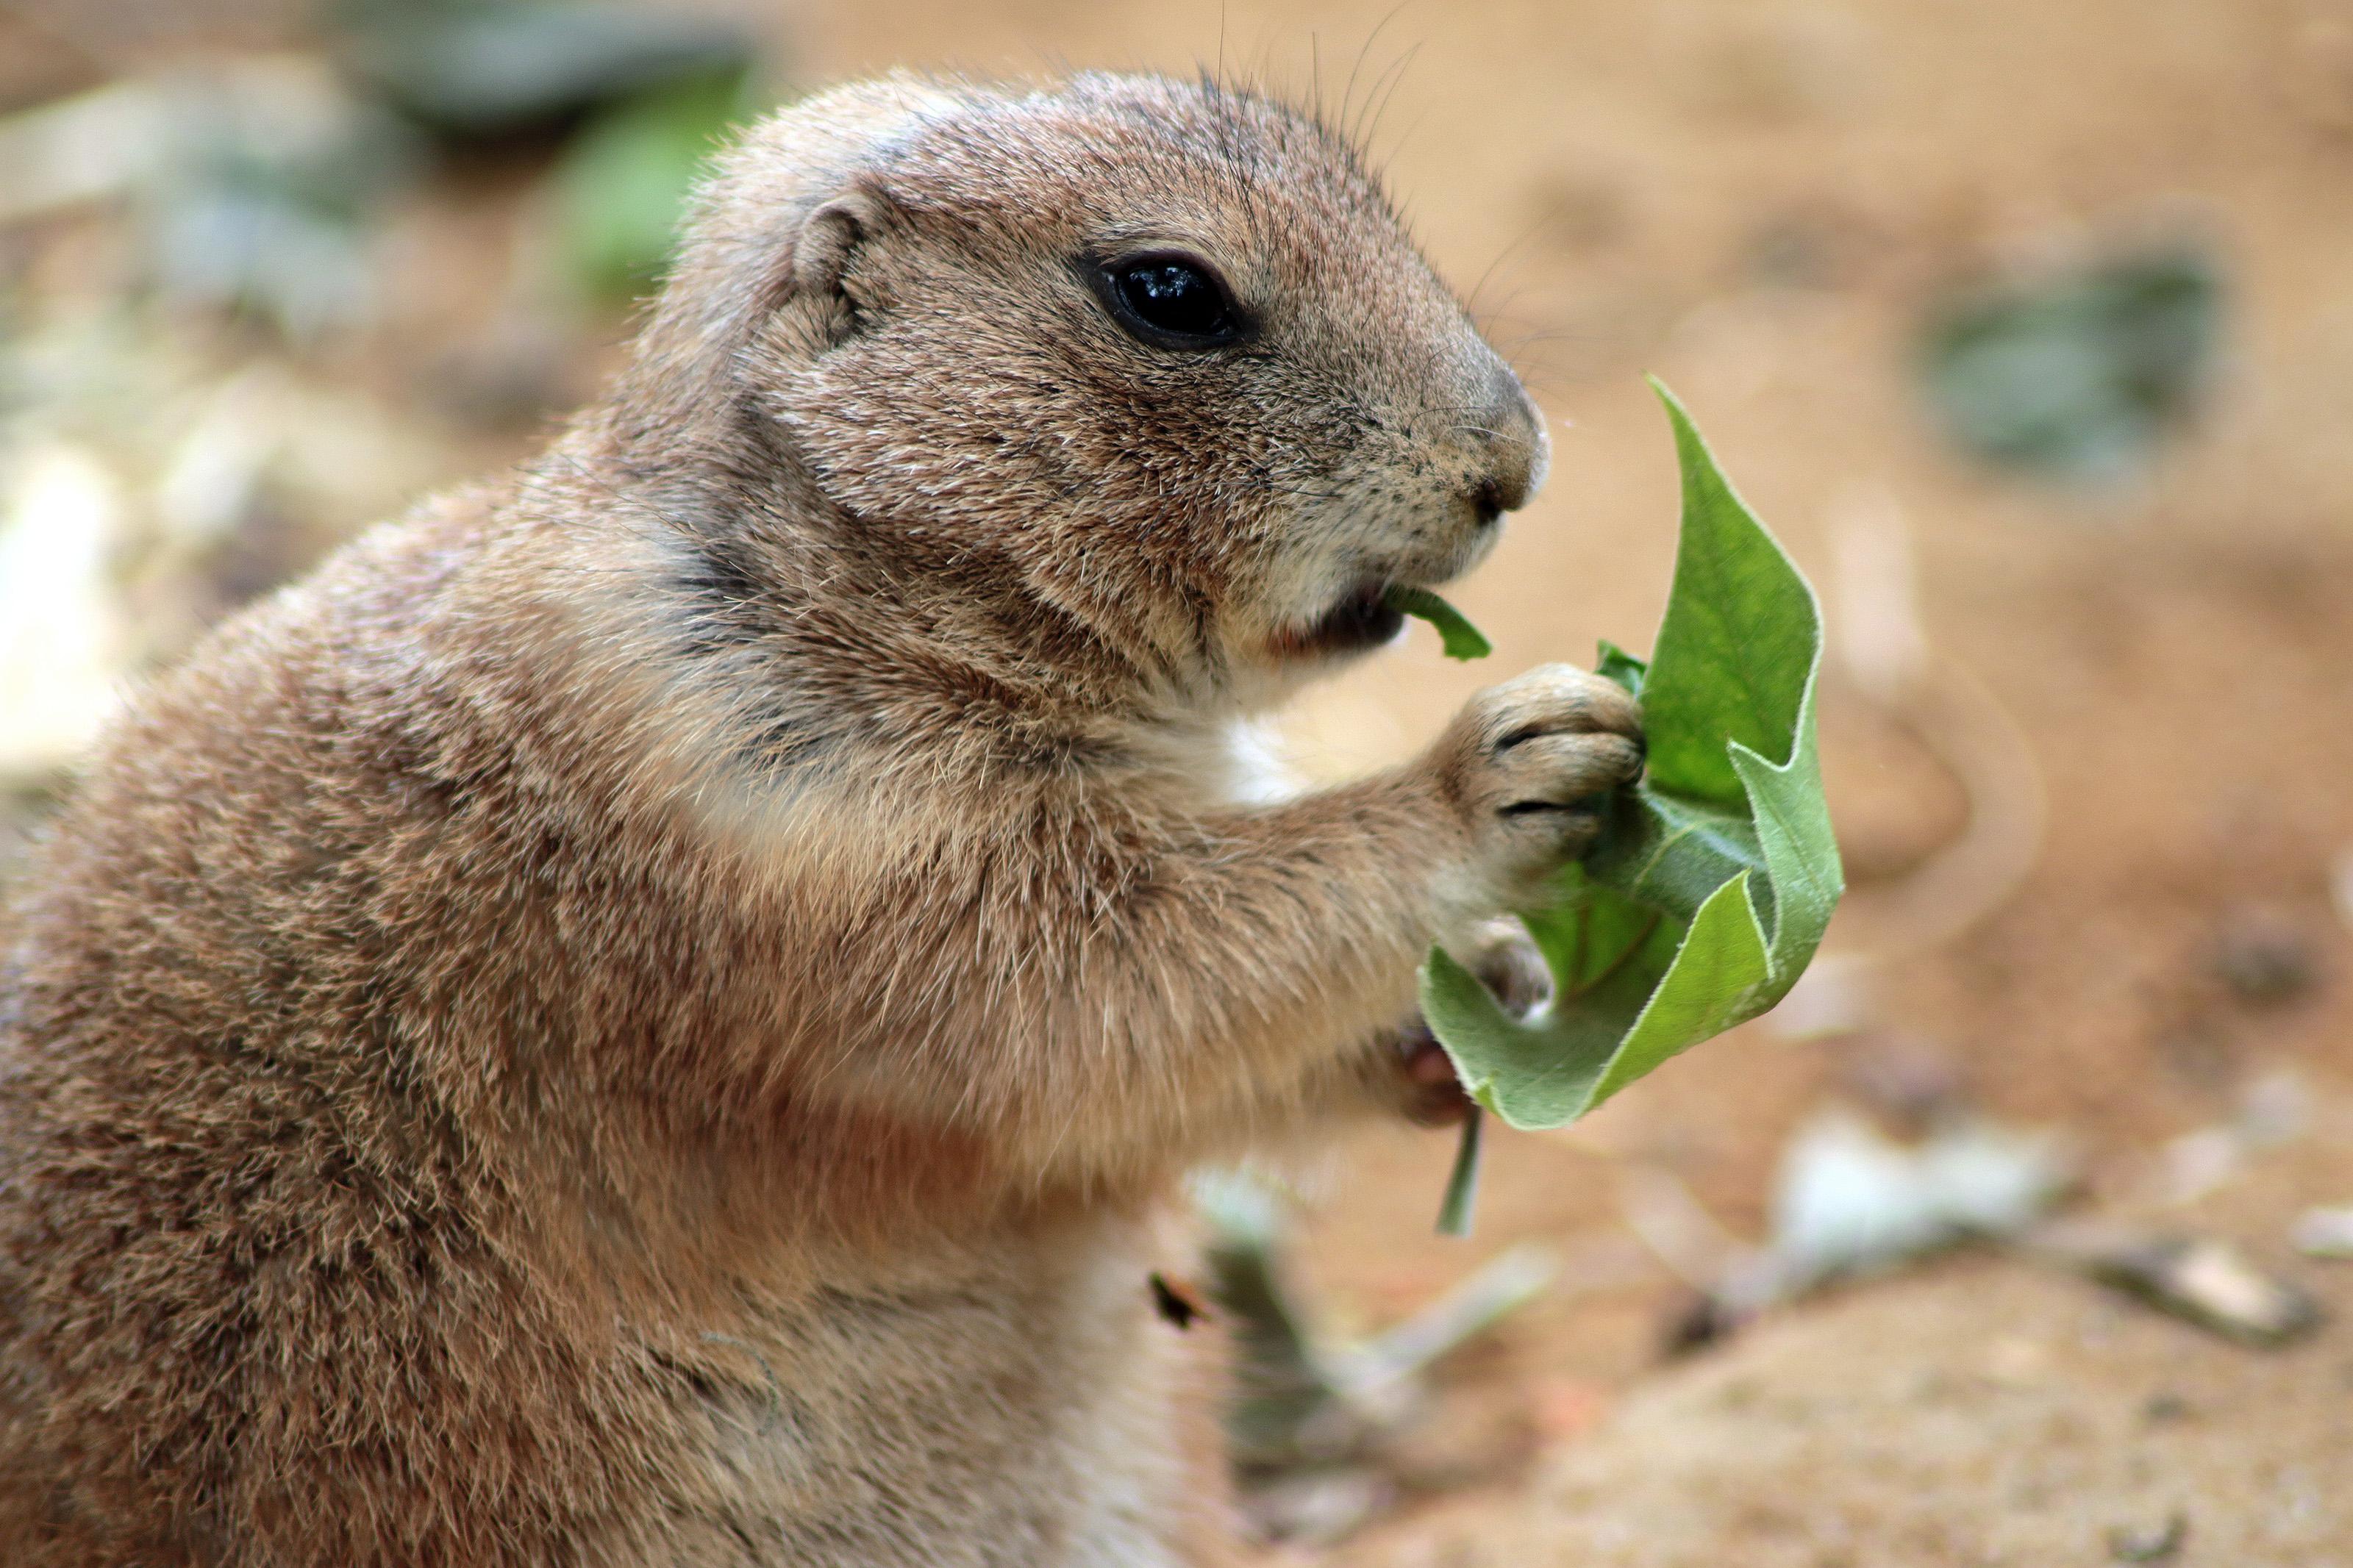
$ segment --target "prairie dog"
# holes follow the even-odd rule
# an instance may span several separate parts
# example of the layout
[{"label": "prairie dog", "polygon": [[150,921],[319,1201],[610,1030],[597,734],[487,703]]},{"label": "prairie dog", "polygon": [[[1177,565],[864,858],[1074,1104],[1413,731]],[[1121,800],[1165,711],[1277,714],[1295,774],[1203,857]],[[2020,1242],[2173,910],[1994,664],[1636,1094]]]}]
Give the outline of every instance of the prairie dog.
[{"label": "prairie dog", "polygon": [[1266,99],[1209,84],[1092,75],[1033,90],[892,79],[821,95],[755,128],[703,188],[682,254],[611,396],[509,481],[430,502],[220,630],[117,725],[41,853],[0,950],[0,1540],[17,1564],[1153,1565],[1219,1561],[1218,1498],[1187,1390],[1194,1362],[1147,1295],[1174,1180],[1197,1162],[1410,1093],[1392,1045],[1422,949],[1508,907],[1593,833],[1589,800],[1640,771],[1638,714],[1614,685],[1554,665],[1483,692],[1418,763],[1337,789],[1270,802],[1254,789],[1237,725],[1397,631],[1384,587],[1442,583],[1481,560],[1546,464],[1542,422],[1341,138]]}]

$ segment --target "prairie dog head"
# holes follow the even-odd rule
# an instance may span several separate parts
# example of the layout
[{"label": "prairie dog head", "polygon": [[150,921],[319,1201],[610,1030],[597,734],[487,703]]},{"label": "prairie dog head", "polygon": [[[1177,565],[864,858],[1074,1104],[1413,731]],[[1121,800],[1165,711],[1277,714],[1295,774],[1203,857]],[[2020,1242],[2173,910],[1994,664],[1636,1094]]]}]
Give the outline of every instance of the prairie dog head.
[{"label": "prairie dog head", "polygon": [[1006,599],[997,613],[1063,617],[1156,681],[1250,708],[1279,697],[1301,678],[1391,638],[1399,622],[1379,601],[1388,584],[1438,584],[1474,565],[1544,476],[1548,443],[1531,399],[1417,250],[1356,153],[1329,129],[1261,97],[1153,78],[1086,76],[1028,94],[892,79],[814,99],[757,129],[704,194],[702,220],[641,354],[679,364],[701,351],[724,385],[709,388],[798,467],[860,547]]}]

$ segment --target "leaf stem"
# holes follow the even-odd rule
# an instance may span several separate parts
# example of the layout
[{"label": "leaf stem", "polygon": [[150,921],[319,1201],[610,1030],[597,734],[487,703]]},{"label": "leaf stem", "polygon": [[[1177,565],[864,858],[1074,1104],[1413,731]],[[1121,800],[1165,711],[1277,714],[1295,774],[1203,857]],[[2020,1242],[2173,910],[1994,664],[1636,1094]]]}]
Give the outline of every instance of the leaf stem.
[{"label": "leaf stem", "polygon": [[1478,1184],[1483,1111],[1474,1103],[1462,1125],[1456,1158],[1447,1185],[1437,1223],[1439,1234],[1461,1238],[1471,1235]]}]

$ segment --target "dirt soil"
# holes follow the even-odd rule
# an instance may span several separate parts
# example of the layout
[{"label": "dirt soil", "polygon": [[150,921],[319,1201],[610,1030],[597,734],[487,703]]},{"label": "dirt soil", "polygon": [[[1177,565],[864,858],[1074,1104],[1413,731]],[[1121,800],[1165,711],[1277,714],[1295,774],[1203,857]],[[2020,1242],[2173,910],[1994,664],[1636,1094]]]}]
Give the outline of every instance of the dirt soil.
[{"label": "dirt soil", "polygon": [[[1164,0],[881,0],[745,4],[798,84],[907,65],[995,74],[1098,64],[1254,73],[1365,122],[1419,233],[1557,420],[1551,485],[1456,598],[1498,645],[1482,669],[1446,664],[1425,631],[1310,700],[1287,730],[1305,770],[1327,777],[1407,754],[1476,686],[1543,658],[1589,659],[1597,635],[1641,645],[1658,617],[1673,548],[1674,475],[1665,426],[1640,377],[1657,371],[1684,397],[1742,489],[1826,593],[1836,644],[1876,602],[1841,539],[1909,539],[1944,702],[1873,700],[1835,650],[1822,727],[1829,781],[1857,887],[1831,939],[1863,977],[1848,1028],[1800,1040],[1763,1023],[1695,1050],[1567,1133],[1493,1137],[1475,1241],[1430,1235],[1449,1142],[1400,1131],[1368,1134],[1311,1173],[1304,1270],[1339,1329],[1387,1323],[1517,1241],[1562,1248],[1561,1284],[1452,1366],[1427,1423],[1405,1439],[1405,1505],[1335,1545],[1279,1549],[1270,1561],[1356,1565],[1943,1565],[2158,1561],[2241,1568],[2353,1563],[2353,1266],[2298,1258],[2284,1235],[2307,1205],[2353,1203],[2353,959],[2330,872],[2353,838],[2353,445],[2342,429],[2353,391],[2353,6],[2319,0],[1998,0],[1932,6],[1729,0],[1167,5]],[[2331,1307],[2319,1332],[2282,1351],[2244,1349],[2042,1265],[1980,1253],[1812,1299],[1678,1361],[1662,1349],[1692,1292],[1630,1239],[1621,1207],[1631,1174],[1671,1173],[1736,1235],[1759,1235],[1776,1159],[1794,1127],[1829,1098],[1885,1100],[1890,1079],[1946,1075],[1992,1115],[2063,1129],[2085,1156],[2084,1212],[2232,1237]],[[2224,372],[2197,423],[2134,479],[2072,489],[1989,476],[1939,443],[1911,379],[1915,323],[1949,281],[2147,236],[2190,236],[2220,258],[2228,289]],[[527,431],[489,435],[437,405],[447,356],[493,316],[520,175],[476,168],[403,219],[405,318],[327,368],[438,443],[418,473],[453,478],[520,450]],[[2160,1196],[2168,1141],[2229,1116],[2248,1083],[2284,1066],[2303,1075],[2310,1124],[2189,1205]],[[1947,881],[1949,841],[1968,830],[1995,848]],[[1983,766],[1978,822],[1940,752]],[[557,375],[568,396],[604,362],[592,352]]]}]

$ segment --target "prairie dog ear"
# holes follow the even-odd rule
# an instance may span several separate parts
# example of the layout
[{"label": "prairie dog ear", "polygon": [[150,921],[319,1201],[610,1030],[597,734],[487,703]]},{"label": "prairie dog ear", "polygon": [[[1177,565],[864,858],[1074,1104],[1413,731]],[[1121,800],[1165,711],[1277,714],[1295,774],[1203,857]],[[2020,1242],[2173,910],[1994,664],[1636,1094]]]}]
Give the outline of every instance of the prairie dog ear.
[{"label": "prairie dog ear", "polygon": [[828,199],[807,214],[796,238],[791,267],[791,293],[813,308],[829,340],[837,342],[855,331],[868,302],[860,298],[849,275],[859,249],[877,237],[885,220],[883,204],[875,193],[854,189]]}]

